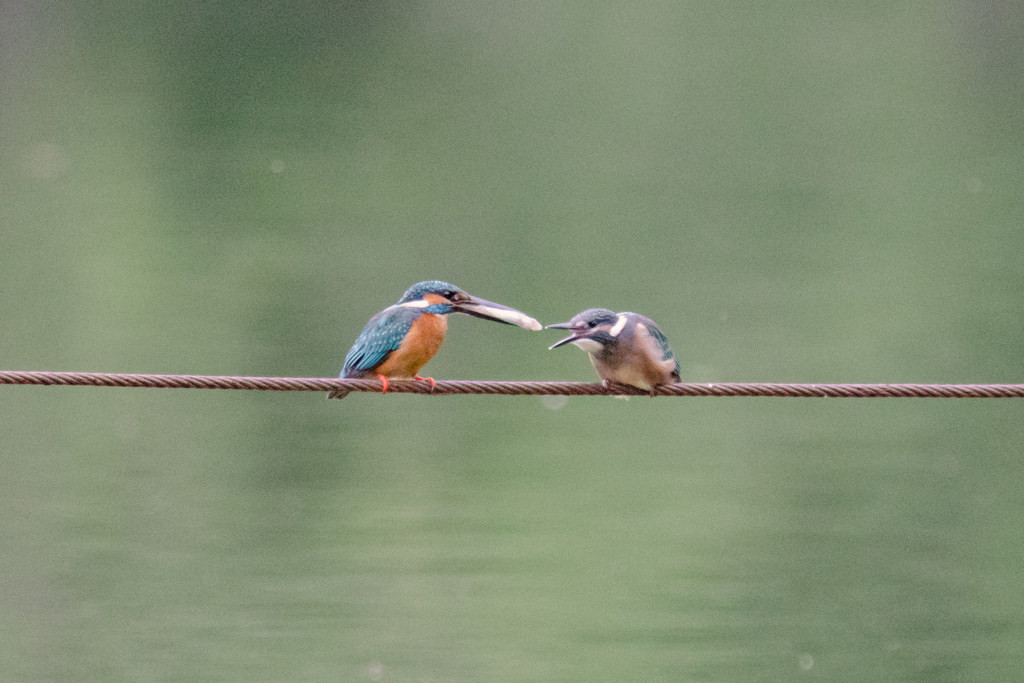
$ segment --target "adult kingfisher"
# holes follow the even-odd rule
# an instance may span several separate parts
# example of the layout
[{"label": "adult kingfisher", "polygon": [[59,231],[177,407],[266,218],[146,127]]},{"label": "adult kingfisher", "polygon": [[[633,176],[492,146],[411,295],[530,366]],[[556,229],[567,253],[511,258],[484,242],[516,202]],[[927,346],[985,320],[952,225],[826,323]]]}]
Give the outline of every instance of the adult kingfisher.
[{"label": "adult kingfisher", "polygon": [[[444,340],[447,329],[447,314],[460,313],[536,331],[542,329],[542,325],[536,320],[515,309],[471,296],[452,284],[440,281],[424,281],[411,286],[397,303],[374,315],[368,322],[346,356],[340,379],[378,377],[383,382],[383,393],[387,393],[389,385],[388,379],[413,379],[430,382],[432,389],[436,384],[435,379],[419,377],[417,373],[436,353]],[[343,398],[348,392],[336,388],[327,398]]]},{"label": "adult kingfisher", "polygon": [[592,308],[579,313],[568,322],[548,325],[548,328],[571,330],[571,335],[548,348],[550,350],[570,343],[587,352],[603,384],[611,382],[633,386],[649,391],[653,398],[657,386],[680,381],[680,368],[666,337],[652,319],[632,312],[616,313],[604,308]]}]

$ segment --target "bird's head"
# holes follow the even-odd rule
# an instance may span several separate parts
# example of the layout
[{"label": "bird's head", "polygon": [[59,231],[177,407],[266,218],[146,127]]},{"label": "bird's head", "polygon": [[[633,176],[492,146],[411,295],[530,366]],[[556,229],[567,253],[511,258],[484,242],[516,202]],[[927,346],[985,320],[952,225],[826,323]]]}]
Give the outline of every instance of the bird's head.
[{"label": "bird's head", "polygon": [[572,344],[585,351],[592,353],[600,352],[605,346],[616,342],[616,338],[626,322],[626,318],[610,310],[601,308],[590,308],[576,315],[569,322],[547,325],[547,329],[566,329],[571,331],[570,335],[548,348],[553,349],[568,344]]},{"label": "bird's head", "polygon": [[462,313],[476,317],[506,324],[512,324],[534,331],[542,329],[541,324],[536,320],[515,309],[470,295],[452,284],[441,281],[424,281],[411,286],[399,301],[397,305],[419,308],[423,308],[425,312],[440,315],[455,313]]}]

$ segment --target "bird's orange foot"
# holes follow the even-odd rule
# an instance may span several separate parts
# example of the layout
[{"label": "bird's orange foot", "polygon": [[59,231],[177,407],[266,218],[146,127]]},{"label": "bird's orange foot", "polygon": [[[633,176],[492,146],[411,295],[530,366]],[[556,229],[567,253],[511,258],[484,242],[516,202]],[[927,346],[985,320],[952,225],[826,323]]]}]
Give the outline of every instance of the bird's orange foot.
[{"label": "bird's orange foot", "polygon": [[425,378],[417,376],[415,376],[414,379],[420,381],[428,381],[431,386],[431,394],[436,387],[436,382],[433,378],[429,377]]},{"label": "bird's orange foot", "polygon": [[383,387],[382,394],[387,394],[389,387],[389,381],[385,376],[378,374],[377,377],[382,381]]}]

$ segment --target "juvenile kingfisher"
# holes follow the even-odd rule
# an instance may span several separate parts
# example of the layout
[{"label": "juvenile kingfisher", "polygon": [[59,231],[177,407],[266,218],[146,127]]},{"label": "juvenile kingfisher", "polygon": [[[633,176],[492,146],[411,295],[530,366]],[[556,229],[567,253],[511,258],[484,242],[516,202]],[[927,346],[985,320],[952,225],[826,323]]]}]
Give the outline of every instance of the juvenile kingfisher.
[{"label": "juvenile kingfisher", "polygon": [[[440,281],[424,281],[411,286],[397,303],[374,315],[368,322],[346,356],[340,378],[379,378],[383,384],[383,393],[387,393],[390,378],[413,379],[430,382],[432,387],[436,385],[435,379],[419,377],[417,373],[436,353],[444,340],[447,329],[447,315],[456,312],[507,324],[512,324],[534,331],[541,330],[542,326],[538,321],[515,309],[471,296],[454,285]],[[334,389],[327,398],[343,398],[347,392]]]},{"label": "juvenile kingfisher", "polygon": [[608,309],[592,308],[579,313],[567,323],[551,324],[548,328],[571,330],[572,334],[548,348],[553,349],[570,343],[587,352],[605,387],[611,382],[634,386],[649,391],[653,398],[656,386],[680,381],[680,368],[667,339],[657,325],[647,317],[631,312],[616,313]]}]

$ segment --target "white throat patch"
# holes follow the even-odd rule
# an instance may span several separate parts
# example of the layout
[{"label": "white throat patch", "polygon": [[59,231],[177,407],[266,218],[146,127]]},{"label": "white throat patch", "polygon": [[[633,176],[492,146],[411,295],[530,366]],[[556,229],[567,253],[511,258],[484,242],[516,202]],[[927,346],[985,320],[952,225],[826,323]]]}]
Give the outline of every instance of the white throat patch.
[{"label": "white throat patch", "polygon": [[600,343],[592,339],[586,338],[581,338],[571,342],[571,344],[589,353],[596,353],[601,351],[603,347]]}]

